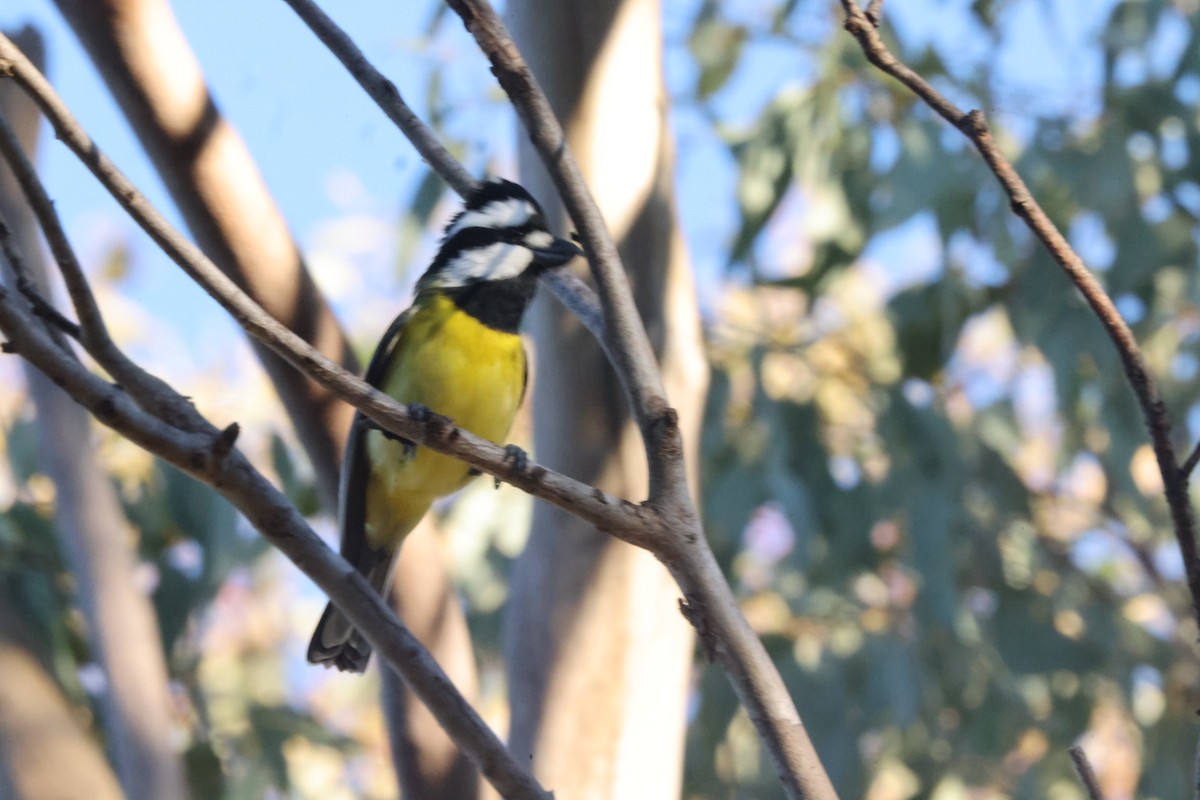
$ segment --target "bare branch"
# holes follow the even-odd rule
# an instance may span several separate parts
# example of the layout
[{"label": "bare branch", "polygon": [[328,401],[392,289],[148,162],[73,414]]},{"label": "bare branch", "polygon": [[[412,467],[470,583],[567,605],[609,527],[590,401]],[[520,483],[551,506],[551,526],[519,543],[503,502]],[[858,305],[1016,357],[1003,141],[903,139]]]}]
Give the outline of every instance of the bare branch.
[{"label": "bare branch", "polygon": [[996,145],[982,113],[976,109],[965,114],[915,72],[898,60],[887,48],[875,27],[853,0],[841,0],[846,16],[845,29],[857,39],[868,60],[882,71],[900,81],[961,132],[972,142],[1009,197],[1012,208],[1052,256],[1089,305],[1117,350],[1128,381],[1141,407],[1163,481],[1176,539],[1182,555],[1195,618],[1200,622],[1200,555],[1197,550],[1194,513],[1188,496],[1186,474],[1179,466],[1171,439],[1171,429],[1165,406],[1135,338],[1108,295],[1031,194],[1027,186]]},{"label": "bare branch", "polygon": [[[26,298],[35,314],[46,322],[53,336],[64,334],[74,339],[80,339],[80,330],[78,325],[65,317],[47,300],[40,294],[31,277],[23,256],[16,246],[14,232],[4,217],[0,214],[0,253],[7,262],[15,279],[17,289]],[[71,352],[65,343],[59,342],[67,352]],[[0,114],[0,126],[6,123]]]},{"label": "bare branch", "polygon": [[1097,777],[1083,748],[1077,745],[1069,748],[1068,752],[1080,783],[1086,792],[1090,800],[1103,800],[1103,795]]}]

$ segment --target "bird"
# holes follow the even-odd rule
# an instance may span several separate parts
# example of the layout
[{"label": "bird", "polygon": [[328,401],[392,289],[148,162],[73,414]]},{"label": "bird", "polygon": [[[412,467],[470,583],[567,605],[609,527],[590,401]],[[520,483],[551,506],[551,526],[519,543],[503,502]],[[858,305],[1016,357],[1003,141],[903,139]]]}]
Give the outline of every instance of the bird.
[{"label": "bird", "polygon": [[[518,330],[541,274],[584,254],[574,242],[553,236],[538,202],[520,185],[502,178],[484,181],[467,196],[463,209],[449,221],[434,259],[417,282],[413,304],[391,323],[372,356],[363,380],[403,404],[418,418],[435,412],[480,437],[498,443],[507,436],[528,387],[527,356]],[[357,411],[344,450],[338,504],[342,556],[385,598],[399,548],[436,499],[457,491],[478,474],[464,463],[386,432]],[[308,648],[307,661],[351,672],[365,672],[372,646],[332,602],[321,617]],[[521,462],[523,454],[513,448],[508,453]]]}]

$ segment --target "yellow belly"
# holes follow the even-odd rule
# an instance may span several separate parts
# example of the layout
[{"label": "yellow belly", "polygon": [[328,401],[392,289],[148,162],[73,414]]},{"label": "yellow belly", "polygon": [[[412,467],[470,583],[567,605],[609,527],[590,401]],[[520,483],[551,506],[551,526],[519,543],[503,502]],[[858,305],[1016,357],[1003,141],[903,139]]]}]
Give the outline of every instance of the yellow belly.
[{"label": "yellow belly", "polygon": [[[500,444],[507,436],[522,399],[527,361],[520,336],[490,329],[456,307],[447,297],[435,296],[415,311],[399,338],[380,388],[400,402],[421,404],[478,436]],[[469,468],[462,462],[419,446],[414,457],[407,456],[403,445],[374,430],[367,435],[367,450],[371,465],[366,501],[366,534],[372,547],[395,546],[420,520],[434,500],[460,489],[469,479]]]}]

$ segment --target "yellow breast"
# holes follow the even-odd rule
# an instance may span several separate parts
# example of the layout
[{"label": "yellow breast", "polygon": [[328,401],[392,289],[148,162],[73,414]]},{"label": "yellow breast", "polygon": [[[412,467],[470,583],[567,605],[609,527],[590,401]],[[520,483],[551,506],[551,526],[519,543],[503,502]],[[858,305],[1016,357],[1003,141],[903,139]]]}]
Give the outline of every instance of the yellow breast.
[{"label": "yellow breast", "polygon": [[[508,435],[523,396],[527,358],[519,335],[492,330],[458,308],[448,297],[436,295],[421,302],[401,332],[380,388],[400,402],[421,404],[481,437],[500,444]],[[368,433],[367,449],[372,468],[367,494],[367,536],[373,547],[394,543],[414,527],[434,500],[462,488],[469,478],[467,465],[421,446],[414,457],[407,457],[403,446],[377,432]]]}]

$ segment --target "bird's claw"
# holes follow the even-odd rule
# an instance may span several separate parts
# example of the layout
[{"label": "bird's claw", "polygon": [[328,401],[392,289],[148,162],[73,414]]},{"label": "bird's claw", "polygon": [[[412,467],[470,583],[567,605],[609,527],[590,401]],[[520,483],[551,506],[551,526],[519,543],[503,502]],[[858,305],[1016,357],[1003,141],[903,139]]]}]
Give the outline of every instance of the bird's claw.
[{"label": "bird's claw", "polygon": [[[407,415],[413,420],[418,423],[427,423],[432,417],[432,412],[427,406],[416,403],[411,403],[406,406]],[[395,437],[395,440],[399,442],[402,446],[405,459],[410,460],[416,456],[417,450],[417,445],[411,440],[401,437]]]},{"label": "bird's claw", "polygon": [[[511,464],[510,474],[516,475],[525,471],[528,464],[528,456],[524,450],[518,446],[513,444],[506,444],[505,449],[504,462]],[[501,484],[501,480],[498,476],[494,478],[496,488],[498,489]]]},{"label": "bird's claw", "polygon": [[432,418],[432,412],[426,405],[415,403],[411,403],[406,406],[408,416],[416,422],[421,423],[426,423]]}]

